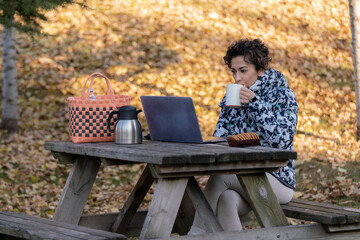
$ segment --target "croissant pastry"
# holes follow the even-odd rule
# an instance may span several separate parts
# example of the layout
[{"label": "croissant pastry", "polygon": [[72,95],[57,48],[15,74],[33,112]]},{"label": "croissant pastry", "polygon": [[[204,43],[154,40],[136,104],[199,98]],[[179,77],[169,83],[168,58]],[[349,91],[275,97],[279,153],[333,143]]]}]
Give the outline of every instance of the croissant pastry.
[{"label": "croissant pastry", "polygon": [[237,147],[254,146],[259,145],[260,141],[260,139],[256,132],[248,132],[246,133],[239,134],[235,135],[232,135],[228,136],[227,140],[230,147]]}]

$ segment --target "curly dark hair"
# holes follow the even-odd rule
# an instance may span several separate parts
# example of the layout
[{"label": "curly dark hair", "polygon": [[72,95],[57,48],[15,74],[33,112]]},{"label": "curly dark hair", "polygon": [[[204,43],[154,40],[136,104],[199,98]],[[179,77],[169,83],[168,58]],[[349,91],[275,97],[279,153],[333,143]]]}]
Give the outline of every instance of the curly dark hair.
[{"label": "curly dark hair", "polygon": [[244,56],[244,59],[247,63],[254,64],[256,71],[269,69],[269,64],[272,59],[269,56],[269,50],[264,44],[261,39],[256,39],[252,40],[246,39],[240,39],[240,40],[230,45],[227,51],[225,56],[223,58],[226,65],[231,69],[231,60],[235,57]]}]

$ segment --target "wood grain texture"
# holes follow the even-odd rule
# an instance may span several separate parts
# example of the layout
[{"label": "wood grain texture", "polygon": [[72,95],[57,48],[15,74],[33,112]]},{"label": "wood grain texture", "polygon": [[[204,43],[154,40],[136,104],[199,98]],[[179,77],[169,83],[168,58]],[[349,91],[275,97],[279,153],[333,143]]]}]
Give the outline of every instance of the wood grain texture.
[{"label": "wood grain texture", "polygon": [[258,161],[221,162],[206,164],[166,165],[152,165],[151,170],[154,177],[159,178],[186,177],[203,175],[224,174],[235,174],[237,173],[246,174],[264,172],[271,172],[276,170],[283,166],[287,166],[288,160],[276,160],[270,161],[260,160]]},{"label": "wood grain texture", "polygon": [[350,224],[332,225],[323,225],[323,226],[326,231],[330,233],[341,232],[356,231],[360,231],[360,223],[352,223],[354,224]]},{"label": "wood grain texture", "polygon": [[327,212],[341,214],[346,215],[347,223],[359,223],[360,221],[360,210],[358,209],[341,206],[333,204],[322,203],[314,201],[310,201],[299,199],[291,199],[293,200],[289,203],[292,204],[297,204],[304,208],[306,208]]},{"label": "wood grain texture", "polygon": [[287,220],[285,216],[266,176],[265,173],[258,173],[260,174],[246,175],[237,175],[238,178],[249,200],[249,203],[253,210],[259,223],[263,227],[283,226],[288,225]]},{"label": "wood grain texture", "polygon": [[65,186],[56,209],[53,219],[56,221],[77,224],[80,219],[82,212],[87,200],[89,194],[91,190],[100,166],[101,161],[96,158],[90,158],[85,156],[76,158],[66,182]]},{"label": "wood grain texture", "polygon": [[0,233],[16,237],[28,239],[81,239],[85,240],[87,239],[91,240],[110,239],[127,239],[124,235],[88,228],[71,224],[56,222],[50,219],[41,218],[20,213],[10,212],[0,213]]},{"label": "wood grain texture", "polygon": [[151,141],[143,141],[143,144],[127,145],[121,145],[110,142],[100,143],[89,143],[75,144],[71,142],[57,142],[49,142],[45,143],[45,149],[55,152],[67,153],[77,155],[85,155],[107,159],[156,164],[160,165],[205,163],[224,162],[252,161],[267,160],[267,161],[280,160],[296,159],[297,154],[293,151],[261,147],[233,148],[220,143],[216,144],[201,144],[175,143]]},{"label": "wood grain texture", "polygon": [[185,189],[187,185],[188,179],[186,178],[180,178],[178,179],[159,179],[149,208],[147,216],[145,220],[143,228],[140,235],[139,239],[157,238],[166,237],[170,236],[179,207],[184,194]]},{"label": "wood grain texture", "polygon": [[360,235],[360,230],[352,231],[331,233],[327,233],[324,229],[322,225],[316,223],[314,224],[305,224],[290,226],[275,227],[263,228],[244,230],[240,232],[219,232],[199,235],[187,236],[182,236],[162,238],[161,240],[256,240],[310,240],[358,240]]},{"label": "wood grain texture", "polygon": [[332,204],[320,203],[321,202],[303,200],[299,199],[293,199],[287,204],[280,205],[282,208],[286,216],[299,219],[310,221],[318,222],[327,225],[343,225],[345,224],[360,223],[360,211],[357,209],[340,206]]},{"label": "wood grain texture", "polygon": [[343,214],[333,213],[326,211],[317,210],[311,209],[305,206],[300,206],[296,204],[292,204],[290,203],[285,205],[286,204],[282,205],[281,206],[286,216],[288,217],[305,220],[310,221],[317,222],[328,225],[342,224],[346,224],[347,222],[346,215]]}]

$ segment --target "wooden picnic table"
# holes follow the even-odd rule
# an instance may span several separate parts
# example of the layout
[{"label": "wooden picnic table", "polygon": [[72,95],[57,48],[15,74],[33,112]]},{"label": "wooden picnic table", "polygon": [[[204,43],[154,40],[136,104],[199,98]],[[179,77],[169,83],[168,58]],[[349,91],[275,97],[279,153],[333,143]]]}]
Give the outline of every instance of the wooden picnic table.
[{"label": "wooden picnic table", "polygon": [[205,198],[194,176],[222,174],[236,174],[242,186],[249,197],[250,202],[258,221],[262,227],[285,226],[288,222],[272,190],[265,173],[275,171],[279,168],[286,165],[289,159],[296,159],[297,153],[293,151],[269,148],[257,146],[253,147],[237,148],[229,147],[226,142],[211,144],[175,143],[144,140],[143,144],[131,145],[118,145],[112,142],[75,144],[67,141],[48,142],[44,145],[46,149],[52,151],[54,157],[63,163],[73,163],[72,167],[55,212],[53,219],[62,222],[78,224],[82,216],[83,210],[101,164],[107,165],[120,164],[136,164],[147,163],[146,167],[119,214],[111,221],[111,231],[124,233],[153,182],[157,179],[157,185],[138,239],[153,239],[170,237],[180,206],[187,195],[194,205],[208,232],[222,232],[223,230]]}]

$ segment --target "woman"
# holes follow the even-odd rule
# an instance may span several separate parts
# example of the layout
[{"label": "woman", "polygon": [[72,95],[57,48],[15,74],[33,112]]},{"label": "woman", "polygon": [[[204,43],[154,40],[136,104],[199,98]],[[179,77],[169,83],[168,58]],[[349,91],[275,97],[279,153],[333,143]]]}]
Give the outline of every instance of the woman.
[{"label": "woman", "polygon": [[[278,71],[268,67],[270,60],[268,48],[258,39],[250,40],[242,38],[229,47],[223,59],[232,72],[235,83],[243,85],[239,96],[242,107],[238,109],[225,107],[225,96],[220,103],[221,111],[214,135],[218,137],[225,137],[247,132],[254,132],[259,135],[261,146],[293,150],[293,139],[296,129],[298,108],[294,92],[290,89],[284,75]],[[205,196],[225,231],[242,231],[242,225],[239,216],[245,215],[251,211],[243,190],[238,181],[236,175],[216,175],[210,177],[204,191]],[[268,179],[276,196],[281,204],[289,202],[292,198],[296,182],[294,160],[289,160],[287,166],[280,169],[276,172],[266,173]],[[196,213],[189,235],[205,233],[205,228]]]}]

